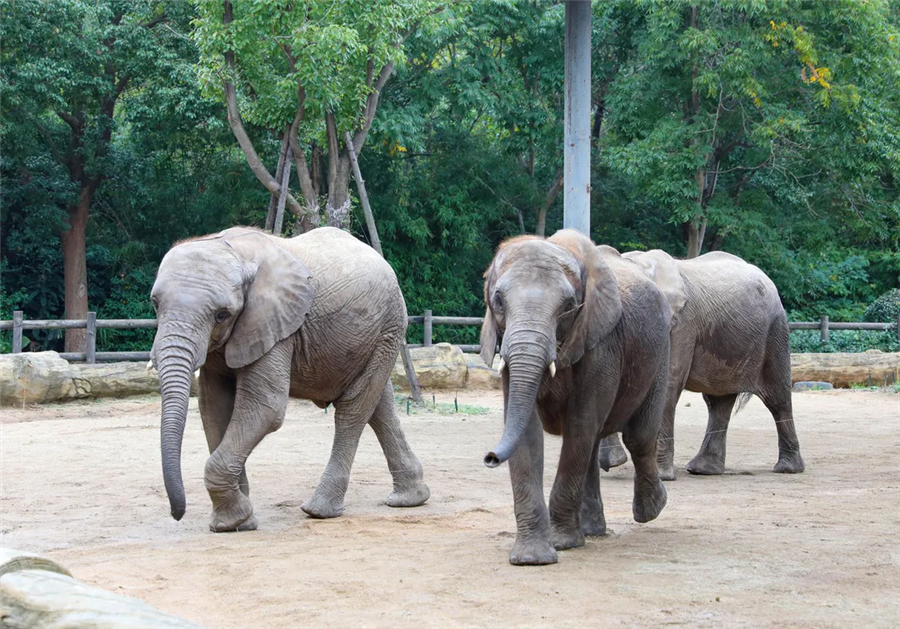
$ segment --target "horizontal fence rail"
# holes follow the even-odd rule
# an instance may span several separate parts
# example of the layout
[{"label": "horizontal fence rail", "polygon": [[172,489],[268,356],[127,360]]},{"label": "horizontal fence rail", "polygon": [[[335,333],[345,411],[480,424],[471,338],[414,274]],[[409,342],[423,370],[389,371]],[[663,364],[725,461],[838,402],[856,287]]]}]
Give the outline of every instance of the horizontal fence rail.
[{"label": "horizontal fence rail", "polygon": [[[150,351],[96,352],[96,329],[156,329],[158,319],[121,319],[97,320],[95,312],[88,312],[88,319],[70,320],[24,320],[23,311],[14,311],[13,320],[0,321],[0,331],[12,330],[12,353],[22,353],[23,330],[48,329],[87,329],[87,346],[84,352],[61,352],[60,357],[66,360],[94,363],[98,361],[145,361],[150,359]],[[819,322],[788,322],[790,330],[819,330],[822,342],[829,342],[829,330],[886,331],[895,330],[900,341],[900,315],[895,322],[885,323],[850,322],[832,322],[824,315]],[[419,344],[407,344],[409,348],[428,347],[433,346],[433,325],[481,326],[484,317],[433,316],[431,309],[421,315],[408,316],[408,324],[423,325],[423,342]],[[465,352],[480,352],[480,344],[458,345]]]}]

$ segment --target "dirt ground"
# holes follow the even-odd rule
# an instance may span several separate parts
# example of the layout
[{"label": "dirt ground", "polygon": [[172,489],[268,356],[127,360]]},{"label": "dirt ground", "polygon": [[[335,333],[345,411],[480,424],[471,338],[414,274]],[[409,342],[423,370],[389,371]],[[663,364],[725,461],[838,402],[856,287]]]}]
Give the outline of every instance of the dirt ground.
[{"label": "dirt ground", "polygon": [[[366,430],[356,459],[343,517],[323,522],[307,518],[299,506],[311,493],[330,452],[333,415],[304,402],[292,402],[283,429],[267,438],[249,459],[248,470],[259,531],[216,535],[207,530],[210,505],[202,480],[206,449],[195,398],[192,402],[182,457],[189,511],[180,523],[169,518],[158,455],[159,400],[156,396],[1,410],[0,524],[3,545],[44,553],[68,567],[77,578],[212,627],[297,627],[301,625],[345,627],[560,626],[899,626],[900,614],[900,395],[867,391],[795,393],[795,417],[808,472],[794,477],[771,473],[777,451],[774,425],[756,398],[731,423],[726,476],[692,477],[682,470],[700,444],[707,414],[700,395],[686,393],[680,400],[676,424],[678,480],[668,483],[669,503],[657,521],[641,525],[631,520],[631,464],[603,476],[601,483],[611,535],[562,554],[557,565],[539,568],[512,567],[506,559],[516,531],[507,468],[486,469],[480,459],[500,437],[502,400],[497,392],[465,392],[459,393],[460,404],[488,408],[486,414],[422,412],[402,416],[409,440],[424,464],[433,498],[421,508],[396,510],[380,504],[390,489],[390,477],[373,432]],[[561,440],[547,436],[546,492],[552,483]],[[438,394],[437,402],[453,402],[453,395]]]}]

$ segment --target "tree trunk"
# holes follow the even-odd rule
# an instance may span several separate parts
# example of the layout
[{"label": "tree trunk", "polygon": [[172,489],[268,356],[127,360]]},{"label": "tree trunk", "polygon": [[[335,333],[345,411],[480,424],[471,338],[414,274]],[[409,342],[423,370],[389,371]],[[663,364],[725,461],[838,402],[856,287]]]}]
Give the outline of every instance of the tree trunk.
[{"label": "tree trunk", "polygon": [[688,227],[689,231],[687,254],[688,259],[694,258],[700,255],[705,235],[707,220],[706,218],[695,217],[694,221],[690,222]]},{"label": "tree trunk", "polygon": [[[290,144],[290,131],[293,127],[289,127],[285,130],[277,166],[275,171],[277,179],[281,180],[283,176],[284,160]],[[274,227],[278,200],[281,195],[271,194],[266,218],[265,231],[272,233]]]},{"label": "tree trunk", "polygon": [[274,220],[272,233],[277,236],[282,236],[284,213],[291,169],[291,148],[288,147],[283,166],[283,170],[280,183],[281,188],[281,192],[278,199],[276,212]]},{"label": "tree trunk", "polygon": [[564,174],[562,169],[558,169],[553,183],[545,196],[545,198],[538,212],[535,234],[542,237],[545,236],[546,226],[546,217],[549,209],[562,189],[564,182]]},{"label": "tree trunk", "polygon": [[371,207],[369,203],[364,180],[361,173],[350,133],[346,131],[345,136],[346,146],[352,167],[353,172],[357,185],[361,204],[363,209],[367,227],[371,241],[371,245],[383,258],[384,256],[380,240]]},{"label": "tree trunk", "polygon": [[[70,227],[61,233],[64,269],[65,319],[86,319],[88,310],[86,259],[86,226],[93,193],[92,186],[82,186],[79,203],[68,210]],[[86,329],[68,329],[65,336],[65,352],[79,352],[85,350],[86,336]]]},{"label": "tree trunk", "polygon": [[[345,150],[336,159],[336,163],[333,176],[329,171],[328,192],[326,204],[327,225],[341,229],[349,229],[350,215],[349,178],[350,173],[349,160]],[[331,153],[328,158],[331,162]]]}]

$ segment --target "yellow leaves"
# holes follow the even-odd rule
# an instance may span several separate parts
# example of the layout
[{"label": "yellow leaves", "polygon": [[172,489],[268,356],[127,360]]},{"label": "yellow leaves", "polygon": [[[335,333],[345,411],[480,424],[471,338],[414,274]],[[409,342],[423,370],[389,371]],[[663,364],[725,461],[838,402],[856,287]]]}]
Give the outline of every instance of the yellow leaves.
[{"label": "yellow leaves", "polygon": [[406,153],[407,151],[406,147],[403,146],[398,143],[393,143],[389,148],[389,154],[392,156],[398,153]]},{"label": "yellow leaves", "polygon": [[[806,66],[801,69],[801,80],[806,84],[817,83],[822,87],[830,90],[831,86],[827,79],[831,78],[831,73],[829,68],[825,67],[817,68],[811,63],[807,62]],[[809,68],[810,72],[809,76],[807,76],[806,69]]]}]

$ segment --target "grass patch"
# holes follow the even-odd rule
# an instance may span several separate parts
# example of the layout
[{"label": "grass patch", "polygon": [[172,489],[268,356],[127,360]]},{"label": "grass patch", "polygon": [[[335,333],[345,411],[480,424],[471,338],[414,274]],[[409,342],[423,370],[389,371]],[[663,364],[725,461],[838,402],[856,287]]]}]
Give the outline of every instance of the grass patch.
[{"label": "grass patch", "polygon": [[461,403],[458,399],[454,402],[436,402],[433,396],[432,399],[425,398],[425,407],[419,407],[406,396],[395,392],[394,396],[400,415],[404,414],[415,415],[425,413],[448,415],[454,414],[475,415],[484,415],[490,412],[490,408]]}]

